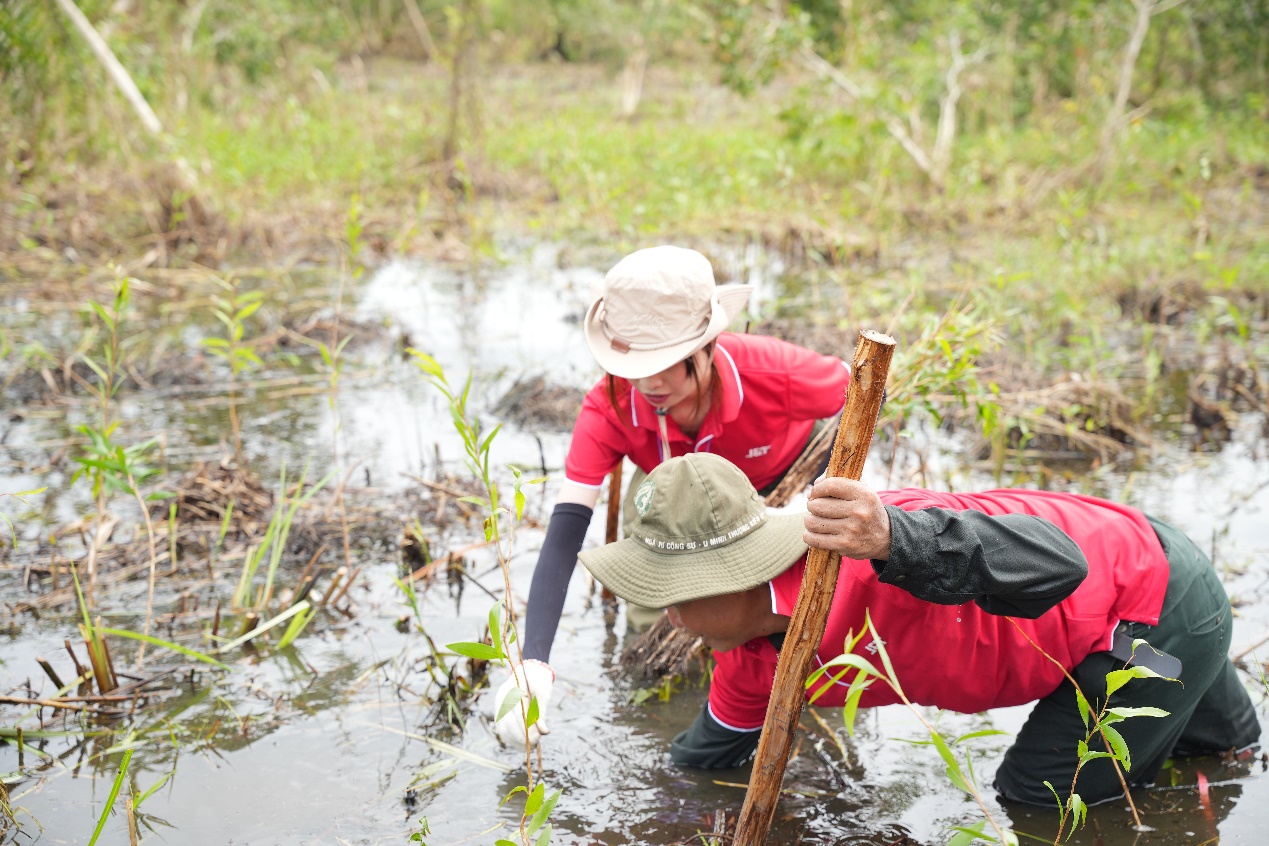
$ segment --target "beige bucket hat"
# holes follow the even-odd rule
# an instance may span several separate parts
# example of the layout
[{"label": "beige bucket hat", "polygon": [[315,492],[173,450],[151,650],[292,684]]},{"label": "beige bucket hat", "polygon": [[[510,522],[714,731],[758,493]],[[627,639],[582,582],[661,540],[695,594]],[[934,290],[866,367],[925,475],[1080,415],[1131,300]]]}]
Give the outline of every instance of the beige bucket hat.
[{"label": "beige bucket hat", "polygon": [[626,379],[644,378],[660,372],[689,357],[719,335],[747,303],[753,288],[749,285],[716,285],[711,265],[704,255],[694,250],[672,246],[658,246],[634,252],[621,260],[608,272],[598,296],[588,310],[584,322],[585,337],[592,353],[606,373]]},{"label": "beige bucket hat", "polygon": [[711,453],[693,453],[661,463],[646,478],[633,496],[637,514],[631,525],[630,536],[619,542],[581,552],[579,558],[596,579],[622,599],[647,606],[662,607],[701,598],[744,591],[771,580],[803,556],[808,548],[803,541],[804,515],[768,513],[765,504],[741,470],[727,460]]}]

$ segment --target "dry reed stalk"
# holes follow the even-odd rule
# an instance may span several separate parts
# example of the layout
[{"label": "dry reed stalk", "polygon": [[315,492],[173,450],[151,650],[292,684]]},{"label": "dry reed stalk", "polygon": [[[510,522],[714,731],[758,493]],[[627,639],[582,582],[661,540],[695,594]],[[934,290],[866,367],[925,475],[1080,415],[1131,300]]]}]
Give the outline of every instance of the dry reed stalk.
[{"label": "dry reed stalk", "polygon": [[[111,665],[107,658],[104,639],[100,638],[95,631],[80,623],[79,628],[87,649],[90,663],[93,670],[93,677],[96,682],[98,691],[103,694],[113,690],[116,686],[113,675]],[[97,626],[101,626],[99,617]]]},{"label": "dry reed stalk", "polygon": [[30,698],[0,695],[0,703],[19,705],[30,705],[60,709],[78,711],[84,710],[89,706],[56,699],[34,699]]},{"label": "dry reed stalk", "polygon": [[38,656],[35,660],[55,686],[55,690],[62,690],[65,686],[60,678],[47,660]]},{"label": "dry reed stalk", "polygon": [[88,691],[87,678],[90,672],[81,665],[74,651],[69,639],[64,639],[64,645],[74,665],[77,676],[82,680],[77,688],[82,695]]},{"label": "dry reed stalk", "polygon": [[347,567],[342,566],[336,570],[327,590],[322,598],[317,604],[323,606],[327,606],[332,598],[335,594],[340,584],[348,572]]},{"label": "dry reed stalk", "polygon": [[[113,664],[113,660],[108,641],[106,640],[104,636],[98,635],[98,639],[104,656],[105,664],[109,674],[110,688],[106,691],[100,691],[105,694],[118,688],[118,677]],[[96,623],[95,629],[102,628],[101,621],[101,617],[99,616]]]},{"label": "dry reed stalk", "polygon": [[[323,543],[312,556],[302,571],[297,581],[297,585],[302,585],[308,580],[317,560],[327,548],[327,544]],[[296,600],[304,598],[302,596],[298,596]]]},{"label": "dry reed stalk", "polygon": [[329,604],[329,607],[334,607],[338,610],[337,605],[349,592],[361,572],[361,567],[357,566],[352,571],[337,594],[329,600],[329,603],[324,602],[323,604]]},{"label": "dry reed stalk", "polygon": [[[259,622],[260,618],[256,612],[252,611],[246,613],[243,618],[237,637],[241,638],[254,630]],[[222,651],[225,648],[221,647]]]},{"label": "dry reed stalk", "polygon": [[720,809],[715,811],[711,834],[715,839],[715,844],[721,844],[723,838],[728,836],[725,812]]},{"label": "dry reed stalk", "polygon": [[138,832],[136,815],[134,802],[134,798],[128,798],[126,802],[126,811],[130,846],[138,846]]},{"label": "dry reed stalk", "polygon": [[107,513],[99,521],[88,548],[87,561],[87,570],[89,578],[87,592],[90,596],[97,582],[97,561],[101,549],[108,540],[118,523],[118,519]]},{"label": "dry reed stalk", "polygon": [[[337,504],[339,509],[340,525],[345,561],[345,566],[352,566],[348,517],[344,502],[343,493],[345,487],[352,474],[361,462],[357,462],[350,466],[341,480],[325,510],[322,519],[327,519],[332,506]],[[336,457],[338,451],[336,446]]]}]

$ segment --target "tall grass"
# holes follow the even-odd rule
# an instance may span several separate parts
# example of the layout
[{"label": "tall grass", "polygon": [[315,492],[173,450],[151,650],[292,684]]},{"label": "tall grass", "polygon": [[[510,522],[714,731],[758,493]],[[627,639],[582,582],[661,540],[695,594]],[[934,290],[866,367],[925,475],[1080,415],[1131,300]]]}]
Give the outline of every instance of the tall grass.
[{"label": "tall grass", "polygon": [[[234,607],[259,610],[267,607],[273,596],[273,586],[294,518],[298,510],[328,483],[333,476],[334,470],[305,490],[304,486],[307,476],[307,466],[294,486],[295,493],[289,500],[287,496],[288,485],[285,464],[280,468],[278,501],[263,538],[249,550],[246,556],[233,597]],[[264,583],[257,588],[255,582],[260,567],[267,560]]]}]

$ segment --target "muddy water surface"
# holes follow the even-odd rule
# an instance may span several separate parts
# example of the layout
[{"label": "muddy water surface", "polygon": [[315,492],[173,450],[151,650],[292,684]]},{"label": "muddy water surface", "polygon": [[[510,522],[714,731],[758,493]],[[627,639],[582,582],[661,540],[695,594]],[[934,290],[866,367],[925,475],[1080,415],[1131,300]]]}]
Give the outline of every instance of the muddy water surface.
[{"label": "muddy water surface", "polygon": [[[24,747],[0,745],[0,765],[24,829],[0,842],[86,844],[105,805],[123,751],[134,749],[128,781],[134,796],[165,780],[140,808],[143,841],[185,844],[403,844],[426,816],[432,844],[483,843],[512,836],[518,799],[498,808],[503,795],[524,782],[522,758],[497,746],[484,715],[490,693],[482,693],[460,732],[439,718],[426,638],[398,624],[409,611],[393,579],[400,571],[394,536],[358,548],[364,570],[346,614],[323,612],[291,649],[231,653],[229,673],[182,668],[176,690],[158,704],[112,721],[61,723],[44,712],[49,737],[33,736],[38,720],[24,719]],[[517,380],[544,375],[551,386],[584,389],[597,375],[576,323],[601,270],[583,265],[561,269],[558,250],[511,250],[511,263],[475,274],[417,264],[392,264],[370,275],[345,313],[384,330],[379,340],[356,347],[332,411],[323,392],[257,398],[245,413],[248,451],[266,481],[280,466],[329,465],[337,442],[341,467],[357,466],[348,485],[374,488],[383,497],[461,469],[461,445],[444,404],[399,352],[403,342],[436,355],[456,384],[472,369],[471,407],[493,422],[492,409]],[[699,679],[676,684],[666,700],[635,695],[651,683],[616,670],[624,626],[609,624],[581,572],[573,580],[553,658],[558,677],[543,754],[546,782],[565,793],[552,818],[556,843],[676,843],[709,830],[714,810],[738,811],[746,771],[705,773],[674,768],[665,753],[670,738],[690,721],[705,698]],[[888,707],[863,716],[853,739],[830,708],[806,718],[774,833],[781,843],[945,843],[948,826],[977,820],[976,807],[948,784],[931,749],[901,742],[921,735],[910,713]],[[1240,653],[1269,634],[1269,471],[1258,421],[1249,418],[1221,452],[1197,455],[1178,442],[1135,462],[1076,473],[1056,486],[1125,500],[1181,527],[1211,551],[1237,609],[1233,650]],[[1136,833],[1122,800],[1095,808],[1074,843],[1262,843],[1269,824],[1269,780],[1260,759],[1229,765],[1214,759],[1184,763],[1158,788],[1136,794],[1148,831]],[[33,515],[4,501],[5,513],[19,519],[24,544],[90,510],[88,496],[51,457],[89,409],[6,397],[3,490],[50,486]],[[52,693],[34,659],[46,657],[71,676],[62,640],[78,638],[73,604],[32,614],[16,606],[49,586],[11,557],[0,572],[0,598],[5,604],[0,689],[15,696]],[[465,554],[467,577],[439,578],[418,595],[424,628],[436,645],[477,638],[503,582],[490,549]],[[223,408],[194,396],[132,390],[123,403],[132,426],[167,430],[173,476],[190,458],[215,456],[228,429]],[[994,476],[961,462],[962,445],[942,434],[916,432],[891,463],[892,444],[878,444],[866,478],[878,487],[925,483],[963,490],[999,484]],[[495,440],[493,462],[559,473],[568,433],[508,424]],[[105,590],[99,604],[115,628],[142,628],[146,587],[143,579]],[[770,260],[735,252],[730,261],[759,284],[766,309],[792,284]],[[511,566],[515,598],[523,603],[542,533],[531,524],[515,534]],[[1020,708],[938,718],[953,735],[989,727],[1015,732],[1027,714]],[[1056,815],[1048,809],[994,808],[1020,832],[1052,841]],[[169,611],[178,589],[223,596],[236,571],[200,587],[194,575],[161,587],[157,607]],[[479,538],[478,522],[428,529],[437,550],[464,548]],[[1009,740],[1006,736],[975,745],[974,770],[985,785]],[[550,512],[550,483],[529,491],[530,523]],[[31,312],[5,306],[9,332],[36,333]],[[122,813],[108,819],[99,843],[128,843]],[[0,726],[16,726],[28,709],[3,705]],[[1245,679],[1264,715],[1266,686],[1250,675]],[[1211,786],[1207,803],[1194,787],[1200,771]],[[602,517],[596,517],[587,543],[602,543]],[[325,281],[309,294],[330,297]],[[64,332],[78,319],[62,316]]]}]

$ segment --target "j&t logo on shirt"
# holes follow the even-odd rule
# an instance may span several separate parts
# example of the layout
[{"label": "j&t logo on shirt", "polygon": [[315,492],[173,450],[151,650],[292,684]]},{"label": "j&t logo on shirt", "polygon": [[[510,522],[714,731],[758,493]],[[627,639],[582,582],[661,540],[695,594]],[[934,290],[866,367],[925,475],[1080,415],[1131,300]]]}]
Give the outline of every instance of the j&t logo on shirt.
[{"label": "j&t logo on shirt", "polygon": [[875,655],[878,653],[879,647],[885,645],[885,640],[880,641],[873,641],[867,644],[865,648],[869,653]]},{"label": "j&t logo on shirt", "polygon": [[771,445],[770,444],[751,448],[745,458],[757,458],[765,455],[769,452]]}]

